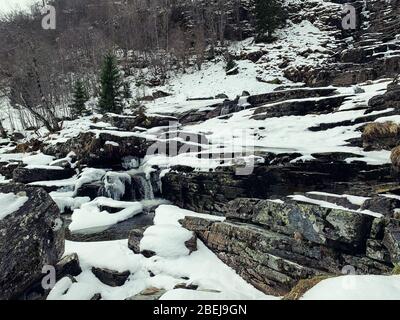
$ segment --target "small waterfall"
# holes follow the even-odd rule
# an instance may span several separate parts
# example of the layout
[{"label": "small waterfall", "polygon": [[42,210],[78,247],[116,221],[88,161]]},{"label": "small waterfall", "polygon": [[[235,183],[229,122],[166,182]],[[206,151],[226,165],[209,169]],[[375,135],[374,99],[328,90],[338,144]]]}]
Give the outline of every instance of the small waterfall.
[{"label": "small waterfall", "polygon": [[139,180],[141,181],[141,184],[144,196],[144,199],[149,200],[155,199],[154,198],[154,194],[152,185],[150,180],[147,179],[143,176],[139,176]]},{"label": "small waterfall", "polygon": [[143,173],[139,173],[132,176],[131,192],[131,196],[132,200],[140,201],[141,200],[151,200],[155,198],[152,184],[151,179],[146,179],[145,175]]}]

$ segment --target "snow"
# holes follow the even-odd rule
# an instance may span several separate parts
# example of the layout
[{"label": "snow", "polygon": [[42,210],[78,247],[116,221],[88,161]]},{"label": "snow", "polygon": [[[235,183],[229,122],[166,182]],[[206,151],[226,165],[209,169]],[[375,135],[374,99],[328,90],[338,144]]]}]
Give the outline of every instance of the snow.
[{"label": "snow", "polygon": [[74,210],[79,208],[85,203],[91,202],[89,197],[73,197],[73,192],[50,192],[49,194],[52,198],[59,208],[61,213],[65,213],[66,208],[67,209]]},{"label": "snow", "polygon": [[106,140],[105,145],[111,145],[117,147],[120,145],[116,142],[112,141],[107,141]]},{"label": "snow", "polygon": [[[185,252],[174,251],[180,255],[166,255],[167,242],[171,241],[176,244],[185,240],[190,232],[180,227],[178,220],[186,216],[198,216],[223,221],[223,217],[204,215],[186,210],[170,205],[161,205],[156,209],[155,228],[146,235],[157,235],[160,245],[161,255],[146,258],[139,254],[135,254],[129,249],[127,240],[120,240],[100,242],[78,242],[66,241],[65,255],[74,253],[78,254],[83,272],[76,277],[77,282],[73,283],[65,278],[60,280],[52,290],[48,299],[77,299],[88,300],[96,293],[100,293],[104,300],[124,299],[138,294],[146,288],[153,287],[169,290],[163,299],[173,299],[178,296],[181,300],[197,297],[207,299],[240,299],[244,300],[255,299],[277,299],[276,297],[268,296],[262,293],[247,283],[229,267],[220,261],[201,241],[197,240],[198,250],[189,255]],[[121,272],[129,270],[131,275],[122,287],[110,287],[100,282],[91,271],[92,266],[100,268],[105,268]],[[201,291],[195,293],[191,292],[185,295],[179,290],[173,290],[174,286],[179,283],[196,284]],[[149,270],[155,275],[150,277]],[[174,233],[165,232],[174,229]],[[181,279],[186,276],[189,280]],[[176,233],[177,229],[181,229]],[[164,244],[166,248],[162,248]]]},{"label": "snow", "polygon": [[14,11],[15,10],[20,10],[27,11],[32,4],[39,2],[38,0],[3,0],[1,1],[0,2],[0,14],[6,14]]},{"label": "snow", "polygon": [[11,180],[12,179],[9,180],[5,178],[7,177],[4,177],[4,176],[0,174],[0,184],[5,184],[10,182]]},{"label": "snow", "polygon": [[142,239],[140,243],[140,250],[142,251],[146,250],[155,252],[158,256],[163,257],[177,257],[187,255],[189,254],[189,249],[185,246],[185,242],[189,240],[193,237],[193,233],[181,227],[174,226],[176,225],[164,224],[166,225],[155,225],[147,228]]},{"label": "snow", "polygon": [[36,169],[53,170],[64,170],[64,168],[58,166],[42,165],[29,165],[24,168],[29,169]]},{"label": "snow", "polygon": [[400,276],[368,275],[346,275],[341,277],[330,278],[322,281],[305,293],[302,299],[307,300],[400,300]]},{"label": "snow", "polygon": [[85,184],[94,182],[99,181],[105,176],[106,172],[106,171],[102,169],[90,168],[84,168],[79,176],[74,183],[74,189],[75,193]]},{"label": "snow", "polygon": [[52,156],[46,155],[42,153],[32,155],[24,156],[22,160],[24,164],[26,164],[32,166],[41,166],[41,165],[45,166],[50,164],[54,159],[54,157]]},{"label": "snow", "polygon": [[[71,217],[72,221],[69,227],[70,231],[77,233],[88,232],[94,229],[105,229],[117,223],[130,218],[142,212],[144,207],[138,202],[123,202],[104,197],[99,197],[90,202],[82,204],[79,209],[75,209]],[[122,209],[120,212],[114,213],[110,213],[105,210],[100,210],[101,206],[105,206]]]},{"label": "snow", "polygon": [[16,194],[10,193],[0,193],[0,220],[17,211],[27,202],[29,198],[25,195]]}]

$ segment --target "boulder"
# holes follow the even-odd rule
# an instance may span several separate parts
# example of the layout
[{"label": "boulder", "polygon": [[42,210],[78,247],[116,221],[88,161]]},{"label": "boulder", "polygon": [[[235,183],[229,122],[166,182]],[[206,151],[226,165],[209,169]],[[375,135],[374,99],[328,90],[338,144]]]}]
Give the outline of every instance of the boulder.
[{"label": "boulder", "polygon": [[369,210],[375,212],[380,213],[388,217],[394,217],[395,212],[395,208],[396,209],[400,208],[400,201],[399,199],[381,196],[376,196],[369,199],[368,199],[362,204],[361,209],[364,210]]},{"label": "boulder", "polygon": [[400,263],[400,229],[398,228],[387,228],[385,231],[383,242],[384,246],[388,249],[389,253],[390,253],[391,261],[396,264]]},{"label": "boulder", "polygon": [[115,287],[122,286],[130,276],[130,272],[129,271],[119,272],[117,271],[104,268],[100,268],[92,267],[92,273],[103,283],[110,286]]},{"label": "boulder", "polygon": [[171,94],[160,90],[158,90],[154,92],[153,93],[152,95],[154,99],[157,99],[166,97],[171,96]]},{"label": "boulder", "polygon": [[51,167],[47,168],[35,168],[17,167],[13,172],[13,181],[19,183],[23,183],[27,184],[28,183],[40,181],[61,180],[70,178],[77,173],[72,168],[68,169],[56,168],[52,169]]},{"label": "boulder", "polygon": [[387,87],[387,92],[381,95],[374,96],[374,97],[370,99],[368,103],[369,107],[373,109],[374,110],[381,110],[389,108],[399,108],[400,106],[400,84],[396,81]]},{"label": "boulder", "polygon": [[287,293],[300,279],[310,278],[321,275],[334,274],[341,274],[343,266],[350,265],[355,267],[358,273],[365,274],[381,274],[391,270],[387,263],[377,261],[361,254],[353,255],[329,241],[323,244],[311,242],[304,237],[298,237],[294,234],[285,234],[271,230],[272,225],[259,225],[235,221],[230,218],[223,222],[218,222],[198,217],[187,217],[180,221],[184,227],[195,232],[200,239],[225,263],[232,268],[243,278],[257,288],[267,294],[280,295]]},{"label": "boulder", "polygon": [[25,195],[29,198],[19,209],[0,220],[0,299],[11,299],[17,297],[34,284],[40,281],[44,274],[42,274],[42,268],[47,265],[51,265],[55,266],[61,257],[64,251],[64,229],[61,224],[60,213],[58,207],[48,194],[42,188],[29,187],[19,184],[9,184],[0,187],[0,193],[11,193]]},{"label": "boulder", "polygon": [[136,228],[130,231],[128,242],[128,248],[132,250],[135,254],[139,254],[141,253],[140,248],[140,242],[144,235],[145,230],[149,227],[148,226],[144,226],[146,227]]},{"label": "boulder", "polygon": [[56,265],[56,269],[57,279],[60,279],[66,276],[75,276],[79,275],[82,271],[80,264],[78,255],[75,253],[73,253],[62,258]]},{"label": "boulder", "polygon": [[316,205],[291,201],[287,201],[283,203],[266,200],[246,199],[236,199],[227,204],[225,211],[226,217],[231,218],[266,226],[272,230],[283,234],[290,235],[297,233],[301,234],[302,238],[314,243],[327,245],[329,243],[338,247],[345,247],[347,250],[358,251],[363,249],[365,240],[369,233],[372,223],[372,217],[356,212],[337,209],[326,208]]},{"label": "boulder", "polygon": [[72,150],[76,155],[77,159],[81,165],[86,165],[94,167],[109,167],[115,165],[121,165],[123,157],[131,156],[141,158],[145,156],[149,147],[153,142],[137,136],[133,134],[107,131],[98,133],[90,132],[82,132],[76,137],[70,139],[66,142],[53,145],[45,145],[44,152],[57,158],[62,158],[67,156]]}]

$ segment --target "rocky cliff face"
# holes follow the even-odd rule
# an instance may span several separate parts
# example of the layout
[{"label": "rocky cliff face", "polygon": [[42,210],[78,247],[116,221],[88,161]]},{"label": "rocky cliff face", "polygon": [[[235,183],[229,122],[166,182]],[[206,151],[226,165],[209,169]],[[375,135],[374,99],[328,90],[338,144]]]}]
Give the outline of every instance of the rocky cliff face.
[{"label": "rocky cliff face", "polygon": [[396,76],[400,71],[400,40],[398,35],[400,26],[400,4],[398,0],[387,1],[375,0],[370,1],[345,1],[356,8],[356,20],[357,30],[348,30],[337,35],[338,49],[334,56],[324,65],[309,73],[303,74],[307,81],[311,85],[351,85],[385,76],[390,77]]}]

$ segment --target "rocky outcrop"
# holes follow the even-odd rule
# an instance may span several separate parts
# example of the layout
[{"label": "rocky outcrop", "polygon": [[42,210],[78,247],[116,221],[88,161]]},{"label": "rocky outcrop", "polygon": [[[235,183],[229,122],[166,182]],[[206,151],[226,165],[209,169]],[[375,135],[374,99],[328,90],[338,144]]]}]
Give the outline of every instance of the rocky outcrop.
[{"label": "rocky outcrop", "polygon": [[299,89],[283,90],[275,91],[265,94],[255,95],[248,97],[247,102],[251,104],[254,107],[260,106],[264,104],[275,103],[293,99],[302,99],[311,98],[324,97],[332,95],[336,90],[335,88],[322,88],[318,89],[300,88]]},{"label": "rocky outcrop", "polygon": [[[374,225],[381,219],[344,209],[330,209],[315,205],[289,201],[285,202],[255,199],[236,199],[226,206],[227,221],[217,222],[197,217],[188,217],[180,221],[185,228],[195,231],[199,238],[227,264],[246,280],[257,288],[268,294],[281,295],[286,293],[301,279],[310,278],[320,275],[341,274],[343,268],[350,265],[360,274],[381,274],[391,271],[393,260],[388,259],[382,239],[376,237]],[[390,250],[396,252],[396,247]],[[381,252],[381,256],[374,253]]]},{"label": "rocky outcrop", "polygon": [[177,119],[175,117],[165,116],[147,116],[144,113],[136,116],[122,116],[113,114],[109,114],[103,117],[103,121],[109,123],[113,126],[125,131],[133,131],[139,127],[149,129],[149,128],[165,126],[172,126],[177,123]]},{"label": "rocky outcrop", "polygon": [[79,136],[70,139],[66,142],[53,145],[45,145],[44,152],[57,158],[62,158],[67,156],[72,150],[76,155],[77,159],[81,165],[86,165],[94,167],[109,167],[114,165],[121,166],[123,157],[130,157],[143,158],[146,154],[148,149],[153,142],[136,135],[127,133],[121,133],[117,131],[108,131],[99,133],[89,132],[84,132],[79,134]]},{"label": "rocky outcrop", "polygon": [[42,268],[47,265],[55,266],[62,255],[64,251],[64,231],[58,207],[50,197],[43,189],[31,187],[27,187],[19,184],[10,184],[0,187],[0,193],[25,194],[29,199],[17,210],[13,213],[0,220],[0,299],[10,299],[19,297],[26,290],[34,284],[40,281],[44,274],[42,274]]},{"label": "rocky outcrop", "polygon": [[54,169],[50,167],[46,168],[35,168],[17,167],[13,172],[13,181],[19,183],[26,183],[24,184],[41,181],[60,180],[71,178],[72,176],[76,174],[75,170],[71,169],[55,168]]},{"label": "rocky outcrop", "polygon": [[291,236],[296,233],[300,234],[302,239],[315,243],[344,249],[350,252],[358,252],[363,249],[366,236],[372,225],[372,217],[364,214],[346,210],[325,208],[310,204],[286,201],[282,203],[278,201],[249,199],[237,199],[228,203],[225,209],[225,216],[231,219],[264,226],[272,231]]},{"label": "rocky outcrop", "polygon": [[330,113],[339,107],[348,96],[333,96],[335,97],[322,98],[310,99],[299,101],[288,101],[265,106],[257,108],[254,112],[254,114],[250,119],[260,120],[264,120],[267,118],[289,116],[301,116],[309,114],[321,114]]},{"label": "rocky outcrop", "polygon": [[224,204],[239,197],[275,198],[300,192],[319,190],[337,193],[349,193],[361,195],[374,195],[379,186],[389,182],[397,182],[396,178],[392,176],[390,165],[373,166],[360,162],[347,163],[343,160],[351,155],[347,155],[342,159],[335,154],[327,154],[323,155],[314,155],[321,158],[316,160],[302,163],[289,163],[292,158],[287,157],[282,164],[279,159],[285,159],[279,157],[275,160],[270,160],[266,157],[265,165],[256,165],[251,175],[235,175],[235,168],[220,168],[213,172],[202,172],[187,170],[182,167],[175,167],[162,178],[163,197],[184,208],[195,211],[216,214],[222,214]]},{"label": "rocky outcrop", "polygon": [[369,107],[373,109],[374,110],[382,110],[390,108],[400,109],[400,77],[398,76],[392,83],[388,85],[387,90],[384,94],[380,95],[378,95],[370,99],[368,103]]}]

